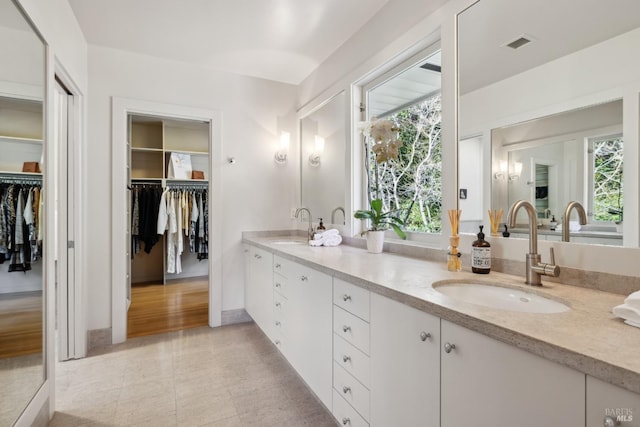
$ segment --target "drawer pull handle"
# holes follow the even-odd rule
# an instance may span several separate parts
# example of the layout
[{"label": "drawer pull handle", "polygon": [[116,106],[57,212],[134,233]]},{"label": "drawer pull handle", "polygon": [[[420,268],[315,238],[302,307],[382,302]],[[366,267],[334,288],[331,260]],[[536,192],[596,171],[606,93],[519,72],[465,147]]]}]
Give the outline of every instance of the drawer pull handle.
[{"label": "drawer pull handle", "polygon": [[350,419],[345,417],[346,418],[342,418],[342,424],[346,426],[346,425],[350,425],[351,424]]},{"label": "drawer pull handle", "polygon": [[455,344],[451,344],[447,342],[444,346],[444,349],[446,353],[451,353],[452,350],[456,349],[456,345]]},{"label": "drawer pull handle", "polygon": [[275,266],[276,270],[277,269],[281,268],[281,264],[280,263],[276,263]]},{"label": "drawer pull handle", "polygon": [[420,338],[423,342],[432,337],[432,335],[431,334],[424,331],[423,330],[420,334]]},{"label": "drawer pull handle", "polygon": [[276,321],[275,324],[277,326],[281,326],[281,322],[280,321]]},{"label": "drawer pull handle", "polygon": [[280,288],[281,286],[282,285],[278,282],[276,282],[275,285],[275,287]]},{"label": "drawer pull handle", "polygon": [[258,254],[254,254],[254,257],[257,259],[261,259],[262,257],[262,256]]},{"label": "drawer pull handle", "polygon": [[350,361],[351,359],[351,357],[346,355],[344,355],[343,358],[343,362],[346,363]]},{"label": "drawer pull handle", "polygon": [[344,302],[346,302],[350,300],[351,300],[351,296],[346,294],[344,294],[342,298]]},{"label": "drawer pull handle", "polygon": [[342,329],[343,329],[343,333],[344,331],[345,333],[351,331],[351,327],[346,325],[344,325]]},{"label": "drawer pull handle", "polygon": [[343,393],[346,394],[351,392],[351,388],[347,386],[343,386]]},{"label": "drawer pull handle", "polygon": [[275,306],[279,308],[280,306],[281,308],[281,304],[282,303],[279,302],[275,303]]},{"label": "drawer pull handle", "polygon": [[303,281],[308,281],[308,277],[303,275],[303,276],[300,277],[300,280]]}]

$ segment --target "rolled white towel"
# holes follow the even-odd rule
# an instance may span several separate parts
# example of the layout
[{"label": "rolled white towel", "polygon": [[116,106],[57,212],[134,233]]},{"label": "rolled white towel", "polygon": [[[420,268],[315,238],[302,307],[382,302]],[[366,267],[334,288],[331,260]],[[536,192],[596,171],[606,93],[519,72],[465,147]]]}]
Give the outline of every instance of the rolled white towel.
[{"label": "rolled white towel", "polygon": [[317,240],[313,239],[315,240],[310,240],[309,243],[310,246],[319,247],[317,246],[322,246],[324,240],[321,239]]},{"label": "rolled white towel", "polygon": [[572,232],[576,232],[581,230],[581,224],[578,222],[580,221],[570,221],[569,226],[570,231]]},{"label": "rolled white towel", "polygon": [[340,245],[342,241],[342,237],[338,234],[339,235],[332,235],[327,237],[324,241],[323,245],[326,246],[336,246]]},{"label": "rolled white towel", "polygon": [[615,306],[612,311],[615,316],[622,318],[629,321],[633,324],[637,324],[640,325],[640,310],[637,309],[626,304]]},{"label": "rolled white towel", "polygon": [[631,293],[624,301],[625,304],[632,307],[636,308],[636,309],[640,310],[640,291],[636,291],[636,292]]},{"label": "rolled white towel", "polygon": [[339,235],[339,231],[336,229],[331,229],[321,232],[316,232],[314,235],[314,240],[319,240],[326,237],[334,235]]}]

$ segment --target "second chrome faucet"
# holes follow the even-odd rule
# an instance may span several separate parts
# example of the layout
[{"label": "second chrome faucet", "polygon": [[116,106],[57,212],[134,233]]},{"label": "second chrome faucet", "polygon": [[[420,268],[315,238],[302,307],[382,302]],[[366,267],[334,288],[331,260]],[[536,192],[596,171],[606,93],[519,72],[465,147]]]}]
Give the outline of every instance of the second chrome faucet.
[{"label": "second chrome faucet", "polygon": [[516,217],[520,208],[524,208],[528,215],[529,233],[529,252],[526,256],[526,262],[525,283],[530,285],[541,286],[541,275],[557,277],[560,273],[560,269],[555,263],[553,248],[550,249],[551,263],[542,263],[540,254],[538,254],[537,241],[537,219],[536,210],[530,202],[523,200],[519,200],[513,204],[509,210],[507,221],[510,228],[516,227]]}]

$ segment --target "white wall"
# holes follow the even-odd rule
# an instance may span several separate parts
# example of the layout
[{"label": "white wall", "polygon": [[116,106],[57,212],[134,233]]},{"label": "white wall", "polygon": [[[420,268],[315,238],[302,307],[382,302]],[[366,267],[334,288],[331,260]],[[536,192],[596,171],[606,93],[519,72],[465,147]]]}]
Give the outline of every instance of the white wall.
[{"label": "white wall", "polygon": [[[124,282],[125,278],[111,277],[111,210],[110,200],[111,192],[125,189],[111,189],[111,146],[111,96],[222,111],[223,143],[223,158],[213,160],[222,166],[223,194],[211,202],[223,205],[222,243],[223,257],[223,310],[244,308],[243,275],[243,259],[241,251],[241,232],[246,230],[287,229],[294,225],[289,218],[291,208],[299,205],[295,191],[298,174],[296,165],[291,161],[283,166],[276,165],[273,158],[278,145],[279,131],[286,130],[295,136],[295,86],[220,72],[188,64],[91,45],[89,52],[90,97],[88,106],[89,124],[87,162],[92,166],[85,185],[90,189],[91,199],[87,206],[88,229],[87,268],[92,272],[89,287],[89,310],[88,330],[111,327],[111,287],[114,280]],[[238,160],[234,165],[226,164],[226,158],[233,156]],[[289,155],[292,160],[298,158],[297,150],[293,147]]]}]

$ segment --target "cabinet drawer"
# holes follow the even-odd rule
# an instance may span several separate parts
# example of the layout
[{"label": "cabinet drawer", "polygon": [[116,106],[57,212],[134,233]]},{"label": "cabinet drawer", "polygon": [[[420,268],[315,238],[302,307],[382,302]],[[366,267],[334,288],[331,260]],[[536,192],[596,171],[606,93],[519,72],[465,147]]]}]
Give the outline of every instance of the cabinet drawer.
[{"label": "cabinet drawer", "polygon": [[276,293],[285,298],[289,298],[289,280],[286,278],[278,274],[273,274],[273,288],[275,292],[274,295]]},{"label": "cabinet drawer", "polygon": [[351,427],[369,427],[369,425],[365,419],[361,417],[339,393],[334,390],[333,397],[333,414],[340,425]]},{"label": "cabinet drawer", "polygon": [[283,258],[277,255],[274,255],[273,260],[273,271],[287,278],[291,277],[293,273],[293,269],[295,268],[295,263],[292,261]]},{"label": "cabinet drawer", "polygon": [[334,305],[333,310],[333,327],[335,333],[368,355],[370,354],[370,337],[369,324],[363,320],[359,318],[339,307]]},{"label": "cabinet drawer", "polygon": [[333,385],[338,394],[344,398],[365,420],[369,420],[370,402],[370,391],[352,376],[336,362],[334,363]]},{"label": "cabinet drawer", "polygon": [[370,315],[370,292],[363,288],[354,285],[339,279],[334,278],[333,287],[334,288],[333,297],[334,304],[357,316],[366,321],[369,321]]},{"label": "cabinet drawer", "polygon": [[340,365],[364,385],[365,387],[370,388],[370,358],[365,354],[339,336],[334,334],[334,361]]},{"label": "cabinet drawer", "polygon": [[288,300],[278,293],[274,291],[274,304],[273,311],[275,320],[284,320],[287,316],[288,304]]}]

